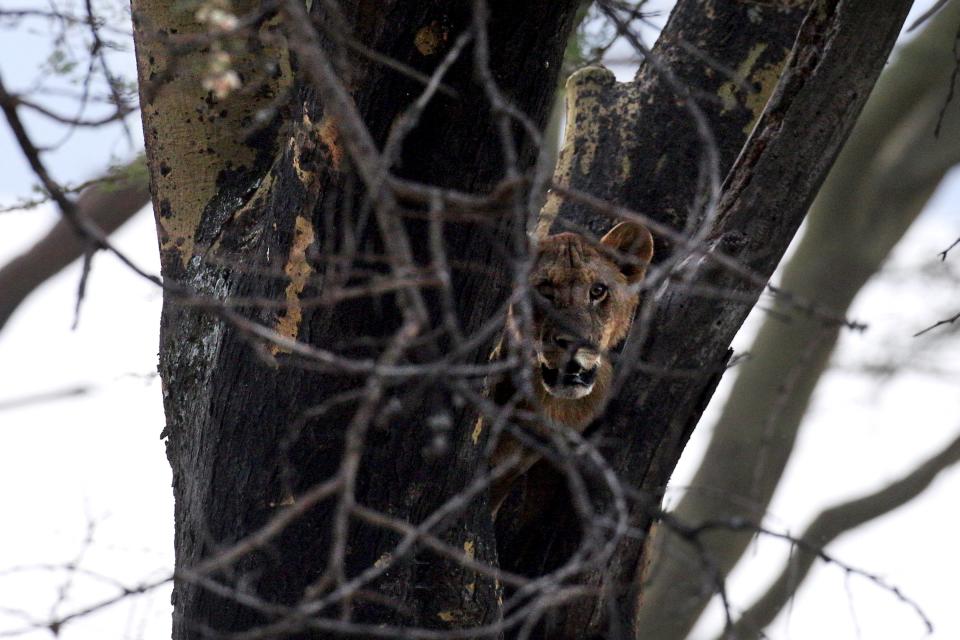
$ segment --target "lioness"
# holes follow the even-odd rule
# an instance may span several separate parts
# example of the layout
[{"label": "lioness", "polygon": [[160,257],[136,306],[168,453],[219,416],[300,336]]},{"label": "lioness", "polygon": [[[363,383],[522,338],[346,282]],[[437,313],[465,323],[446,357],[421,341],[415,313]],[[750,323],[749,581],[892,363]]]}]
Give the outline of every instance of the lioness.
[{"label": "lioness", "polygon": [[[653,255],[653,238],[645,226],[623,221],[609,231],[598,245],[575,233],[562,233],[542,238],[529,282],[539,298],[534,306],[532,334],[533,347],[532,380],[535,402],[522,402],[519,409],[535,412],[555,424],[581,432],[602,412],[613,377],[613,370],[608,353],[627,336],[639,299],[636,284],[642,279]],[[492,485],[491,506],[495,515],[515,481],[537,461],[539,455],[523,447],[515,438],[504,432],[497,443],[490,461],[492,465],[501,464],[510,454],[521,453],[522,461],[513,471]],[[507,377],[495,383],[491,394],[495,401],[504,403],[515,394],[513,382]],[[543,435],[547,433],[545,424],[537,422],[521,426]],[[515,322],[507,321],[511,340],[520,340]]]}]

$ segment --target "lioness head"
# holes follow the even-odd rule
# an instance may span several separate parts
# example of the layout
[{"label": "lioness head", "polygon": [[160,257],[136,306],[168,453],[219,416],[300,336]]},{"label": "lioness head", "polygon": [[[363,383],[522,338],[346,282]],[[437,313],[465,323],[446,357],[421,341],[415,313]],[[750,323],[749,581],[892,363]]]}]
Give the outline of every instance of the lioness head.
[{"label": "lioness head", "polygon": [[530,282],[539,298],[534,306],[533,332],[536,367],[535,375],[546,393],[544,400],[552,398],[570,400],[580,399],[592,394],[599,381],[605,386],[611,376],[607,353],[624,339],[630,327],[638,301],[638,293],[634,287],[643,277],[653,253],[653,238],[644,226],[624,221],[613,228],[596,245],[576,233],[563,233],[542,238]]}]

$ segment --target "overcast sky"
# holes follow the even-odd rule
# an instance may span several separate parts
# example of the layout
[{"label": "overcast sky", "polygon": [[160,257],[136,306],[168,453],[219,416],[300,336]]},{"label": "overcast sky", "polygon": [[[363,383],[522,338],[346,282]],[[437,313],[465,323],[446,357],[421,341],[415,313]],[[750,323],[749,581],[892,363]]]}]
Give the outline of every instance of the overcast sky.
[{"label": "overcast sky", "polygon": [[[29,623],[1,611],[15,608],[40,621],[55,611],[61,614],[116,593],[115,585],[90,575],[67,582],[63,573],[36,566],[73,562],[90,572],[131,586],[164,574],[173,564],[170,474],[159,435],[163,426],[160,386],[155,375],[160,292],[106,255],[97,255],[77,329],[71,330],[80,267],[73,265],[32,296],[0,334],[0,431],[7,441],[0,449],[0,476],[5,508],[0,560],[0,632]],[[796,533],[822,507],[882,485],[955,436],[960,427],[960,348],[953,342],[916,356],[914,369],[882,385],[859,372],[860,366],[894,350],[910,352],[920,344],[909,335],[955,308],[960,292],[940,279],[919,280],[914,276],[922,267],[936,270],[935,255],[960,234],[960,183],[954,173],[899,249],[884,275],[863,293],[850,315],[868,320],[871,329],[862,334],[844,334],[837,359],[840,366],[821,385],[783,486],[771,508],[770,526]],[[921,604],[936,624],[938,640],[960,639],[960,617],[956,605],[960,527],[956,496],[960,493],[960,472],[952,469],[911,505],[838,541],[829,551],[847,562],[883,576]],[[882,589],[831,567],[820,567],[770,635],[773,639],[854,638],[893,640],[925,637],[917,615]],[[95,176],[107,162],[129,158],[140,148],[139,117],[128,118],[132,138],[120,127],[77,132],[47,159],[56,178],[69,184]],[[163,589],[63,629],[65,639],[170,637],[169,590]],[[0,72],[11,89],[29,87],[47,53],[49,34],[2,31],[0,38]],[[744,606],[777,569],[786,552],[783,543],[760,539],[751,552],[751,562],[731,579],[732,602]],[[0,214],[0,263],[23,249],[55,220],[55,213],[44,207],[25,212]],[[35,180],[19,157],[7,128],[0,124],[0,206],[30,194]],[[152,218],[142,214],[116,235],[118,246],[150,271],[159,271]],[[673,483],[679,491],[690,476],[730,381],[728,375],[685,454]],[[3,404],[37,394],[68,392],[75,395],[13,408]],[[30,117],[31,133],[51,143],[61,135],[41,120]],[[759,316],[755,314],[734,346],[745,349]],[[717,610],[696,632],[705,639],[717,628]],[[114,55],[116,67],[132,75],[132,55]],[[53,103],[68,114],[71,102]],[[23,636],[46,639],[46,631]],[[914,15],[930,3],[918,3]]]}]

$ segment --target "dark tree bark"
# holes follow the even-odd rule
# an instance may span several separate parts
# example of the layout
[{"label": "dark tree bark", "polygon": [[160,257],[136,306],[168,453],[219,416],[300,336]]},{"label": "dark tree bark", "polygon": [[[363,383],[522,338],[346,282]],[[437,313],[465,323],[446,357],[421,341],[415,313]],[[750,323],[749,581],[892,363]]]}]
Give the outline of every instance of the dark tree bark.
[{"label": "dark tree bark", "polygon": [[[846,313],[861,288],[873,278],[916,219],[946,173],[960,161],[960,103],[944,104],[944,96],[954,70],[952,49],[960,19],[960,4],[951,4],[926,22],[917,37],[897,47],[807,216],[804,234],[779,276],[779,288],[838,313]],[[679,502],[671,505],[671,516],[693,527],[704,522],[738,519],[745,522],[761,523],[790,458],[809,404],[823,373],[829,370],[831,352],[849,327],[812,314],[796,314],[788,300],[776,300],[749,348],[750,358],[737,366],[736,378],[714,426],[702,461]],[[699,537],[696,545],[712,559],[710,568],[697,566],[697,550],[665,526],[656,530],[648,574],[656,577],[644,585],[644,605],[636,624],[652,639],[685,640],[712,596],[703,587],[730,573],[742,556],[745,560],[756,532],[717,530]]]},{"label": "dark tree bark", "polygon": [[[344,36],[428,75],[475,19],[471,2],[355,3],[331,15],[328,2],[312,3],[317,34],[292,2],[285,4],[278,23],[291,45],[293,74],[291,126],[279,134],[269,128],[248,139],[231,138],[212,121],[253,115],[264,104],[238,97],[229,112],[169,70],[190,63],[172,59],[165,41],[199,29],[166,7],[146,1],[134,3],[148,159],[151,165],[165,279],[178,285],[165,296],[160,348],[167,420],[168,454],[174,473],[178,581],[175,588],[175,638],[198,637],[200,630],[241,631],[276,619],[275,605],[295,605],[309,592],[324,594],[338,584],[316,583],[333,569],[328,563],[335,540],[336,501],[321,502],[261,549],[215,575],[196,575],[215,551],[257,531],[297,496],[344,472],[346,426],[369,407],[335,400],[362,382],[362,377],[304,369],[295,357],[275,348],[271,357],[258,357],[243,326],[182,303],[185,291],[217,300],[237,298],[283,301],[283,310],[250,308],[241,313],[293,338],[363,359],[390,356],[376,341],[389,339],[402,324],[408,305],[397,296],[348,301],[333,308],[300,304],[339,276],[329,260],[339,255],[383,253],[396,238],[374,224],[383,213],[395,220],[401,209],[379,212],[376,195],[367,188],[371,175],[363,144],[336,101],[338,88],[326,65],[336,67],[376,148],[383,146],[396,119],[424,89],[421,83],[344,45]],[[368,436],[355,480],[355,503],[416,524],[434,512],[485,464],[481,447],[470,439],[473,417],[438,379],[404,387],[399,412],[379,418]],[[504,153],[498,123],[468,47],[442,80],[456,97],[437,96],[406,140],[396,166],[400,177],[475,193],[489,193],[504,177]],[[417,627],[452,628],[495,622],[500,615],[496,582],[435,556],[404,561],[365,589],[380,596],[355,600],[351,620],[360,624],[394,623]],[[543,127],[577,1],[490,2],[488,50],[492,75],[513,107]],[[447,224],[444,239],[451,264],[487,265],[486,270],[454,272],[453,294],[465,334],[470,336],[502,304],[506,257],[495,248],[510,245],[511,216],[490,214],[478,223]],[[450,531],[436,528],[452,544],[480,560],[496,564],[490,515],[483,496]],[[393,550],[400,536],[351,519],[342,575],[353,576]],[[448,454],[425,455],[435,434],[424,425],[435,412],[450,421]],[[413,261],[429,254],[425,223],[407,222]],[[537,150],[519,127],[507,132],[517,145],[519,170],[529,167]],[[286,638],[317,624],[300,617],[281,617],[274,631]],[[366,394],[388,405],[398,381],[374,379]],[[403,353],[405,361],[430,360],[448,345],[421,338],[420,353]],[[413,318],[420,334],[440,324],[438,305],[428,299],[425,318]],[[458,356],[461,363],[486,361],[490,338]],[[323,417],[308,417],[309,410],[333,399]],[[151,79],[167,77],[169,85],[151,86]],[[271,98],[283,89],[264,83]]]},{"label": "dark tree bark", "polygon": [[[494,336],[458,345],[455,332],[431,332],[444,324],[444,301],[409,286],[387,295],[316,305],[324,293],[351,281],[342,264],[401,278],[429,261],[431,230],[420,192],[386,176],[389,169],[401,178],[482,195],[498,190],[482,212],[444,223],[442,242],[454,272],[451,298],[464,335],[471,336],[501,308],[513,246],[520,250],[527,201],[514,178],[531,166],[537,149],[514,109],[542,129],[578,1],[490,2],[487,29],[483,2],[312,2],[312,23],[295,0],[259,17],[257,3],[234,3],[261,38],[239,49],[208,36],[191,11],[154,0],[133,2],[144,127],[166,288],[160,347],[170,461],[175,475],[177,568],[174,638],[259,629],[247,637],[292,637],[352,630],[369,636],[397,635],[386,625],[455,630],[496,623],[502,615],[498,580],[426,551],[392,564],[400,534],[360,511],[418,525],[434,515],[484,467],[483,436],[474,438],[473,417],[447,367],[413,380],[385,372],[396,362],[482,363]],[[654,57],[634,82],[619,86],[602,74],[586,73],[573,86],[593,110],[580,110],[557,176],[562,186],[548,198],[544,213],[596,231],[630,212],[603,204],[604,200],[649,213],[669,228],[706,229],[712,256],[728,255],[748,266],[751,278],[695,253],[672,269],[693,281],[731,291],[736,301],[700,298],[685,287],[663,285],[646,308],[621,358],[621,366],[642,364],[612,403],[598,430],[616,446],[604,450],[620,478],[646,496],[658,496],[723,369],[730,341],[786,247],[883,64],[910,3],[905,0],[814,1],[786,72],[744,152],[739,151],[777,76],[799,23],[798,3],[721,3],[710,12],[692,0],[679,3]],[[606,563],[577,577],[601,595],[568,602],[547,626],[549,638],[620,637],[632,622],[643,536],[621,537]],[[554,534],[545,538],[504,530],[500,546],[504,566],[538,574],[560,563],[579,542],[579,526],[562,501],[549,503],[533,524]],[[483,494],[450,506],[457,516],[440,518],[431,533],[469,557],[496,566],[497,543]],[[471,28],[474,40],[442,78],[446,91],[434,97],[394,158],[379,156],[402,115],[424,88],[408,71],[430,74]],[[199,89],[212,52],[229,55],[244,88],[230,97]],[[317,603],[378,562],[391,568],[337,607],[322,609]],[[739,152],[712,224],[703,226],[710,198]],[[352,358],[346,371],[292,340]],[[629,516],[634,531],[648,531],[654,510],[640,508]],[[719,100],[693,102],[684,85],[709,89]],[[454,198],[436,189],[430,197],[444,209],[454,209]],[[437,431],[428,425],[443,425],[447,449],[432,447]],[[669,233],[659,233],[659,255],[670,256]],[[711,60],[733,70],[733,79],[711,68]],[[262,533],[290,513],[282,532]],[[684,258],[689,248],[680,242],[673,257]],[[693,128],[688,117],[706,113]],[[610,528],[604,513],[597,531]]]},{"label": "dark tree bark", "polygon": [[[679,230],[683,229],[711,171],[724,176],[733,164],[781,74],[808,6],[802,3],[720,3],[713,12],[704,12],[699,0],[679,0],[650,55],[632,82],[615,84],[602,77],[573,78],[567,98],[574,103],[576,127],[569,130],[557,173],[558,181],[576,189],[640,211]],[[545,460],[531,470],[529,484],[537,486],[538,500],[525,500],[523,515],[502,519],[497,529],[503,567],[534,576],[559,565],[580,544],[580,528],[570,507],[563,476]],[[586,228],[600,236],[616,222],[609,214],[576,200],[554,197],[547,205],[540,225],[552,224],[554,230]],[[669,256],[672,242],[658,233],[654,261],[660,263]],[[693,110],[698,110],[707,123],[716,150],[713,158]],[[593,146],[618,152],[591,153],[592,163],[582,163],[583,150]],[[538,490],[547,485],[554,491]]]},{"label": "dark tree bark", "polygon": [[[864,103],[897,36],[911,3],[903,0],[875,3],[856,0],[848,2],[813,2],[793,48],[793,52],[773,97],[725,182],[715,221],[708,229],[713,253],[735,257],[750,270],[750,277],[727,271],[710,259],[692,255],[679,266],[688,282],[728,292],[724,299],[703,296],[684,286],[665,287],[658,291],[649,321],[639,323],[624,350],[626,366],[644,365],[622,388],[595,429],[610,446],[606,451],[616,474],[655,506],[687,440],[725,367],[730,343],[789,243]],[[632,173],[635,181],[612,179],[620,167],[558,176],[581,191],[592,192],[679,229],[684,225],[697,190],[690,167],[698,150],[694,135],[677,133],[676,117],[669,128],[652,119],[672,142],[660,153],[669,158],[679,148],[673,164],[647,149],[642,158],[658,157],[653,171]],[[546,635],[551,638],[605,637],[631,628],[637,605],[644,536],[624,537],[605,568],[589,572],[581,580],[598,588],[601,596],[576,603],[556,617]],[[579,530],[570,509],[559,506],[562,496],[536,519],[527,531],[547,532],[524,546],[525,555],[511,560],[522,569],[535,571],[553,566],[578,543]],[[577,153],[600,159],[616,157],[614,149],[625,146],[622,131],[635,131],[625,95],[637,95],[635,86],[595,83],[598,103],[612,105],[612,124],[591,125],[599,134],[591,146],[590,131],[574,141],[572,166],[577,167]],[[559,208],[559,217],[600,231],[611,211],[585,198],[570,198]],[[734,127],[716,127],[719,170],[734,157],[739,133]],[[649,532],[655,510],[641,508],[631,521],[635,531]],[[681,30],[676,12],[661,37],[669,43]],[[719,46],[708,51],[712,59],[730,60]],[[695,87],[703,85],[694,73],[688,80]],[[655,72],[649,66],[638,75],[642,79]],[[654,186],[670,189],[676,200]],[[661,259],[670,248],[661,246]]]}]

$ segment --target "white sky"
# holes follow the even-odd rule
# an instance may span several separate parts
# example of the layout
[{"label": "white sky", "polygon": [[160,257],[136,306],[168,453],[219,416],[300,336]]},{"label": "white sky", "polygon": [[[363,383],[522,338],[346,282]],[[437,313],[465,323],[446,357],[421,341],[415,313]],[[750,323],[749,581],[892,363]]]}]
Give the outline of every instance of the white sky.
[{"label": "white sky", "polygon": [[[87,570],[132,585],[162,574],[173,565],[170,473],[159,436],[164,421],[155,371],[160,293],[106,254],[97,255],[77,329],[71,330],[79,268],[75,263],[32,296],[0,334],[0,404],[39,393],[85,387],[85,395],[0,410],[0,431],[7,439],[0,451],[0,479],[6,508],[0,548],[0,633],[24,624],[3,609],[23,609],[34,619],[46,619],[64,586],[64,574],[36,568],[12,572],[18,566],[75,562]],[[771,509],[769,525],[798,533],[820,508],[884,484],[952,438],[960,428],[960,345],[953,341],[914,362],[944,372],[901,374],[882,388],[851,369],[858,363],[919,344],[909,335],[933,321],[955,312],[959,292],[940,281],[919,282],[909,277],[960,234],[960,181],[953,175],[896,253],[887,275],[864,290],[850,315],[870,319],[866,334],[845,334],[837,360],[846,367],[828,375],[820,388],[782,487]],[[955,586],[960,564],[956,546],[960,525],[955,496],[960,492],[960,471],[950,470],[918,501],[838,541],[829,551],[846,562],[882,575],[920,603],[935,623],[938,640],[960,638]],[[900,639],[925,636],[917,616],[887,593],[859,578],[846,579],[835,567],[817,568],[790,610],[771,631],[771,639],[829,638]],[[169,590],[163,589],[66,627],[61,634],[66,640],[93,638],[169,638]],[[69,182],[91,178],[109,159],[129,157],[134,151],[121,130],[80,132],[48,159],[57,178]],[[23,88],[34,78],[48,35],[1,32],[0,71],[10,87]],[[761,540],[752,549],[749,563],[732,577],[730,591],[734,604],[746,605],[778,569],[786,550],[781,542]],[[25,248],[56,219],[44,208],[0,215],[0,263]],[[7,128],[0,125],[0,206],[30,193],[33,178],[20,161]],[[149,270],[159,271],[152,220],[141,214],[115,236],[119,246]],[[111,585],[79,576],[67,588],[60,614],[115,593]],[[710,429],[709,419],[697,430],[674,480],[679,487],[689,478]],[[717,610],[697,631],[697,637],[710,638],[720,614]],[[30,119],[34,133],[48,140],[55,136],[38,119]],[[707,413],[714,416],[731,381],[727,378]],[[734,346],[747,348],[755,316]],[[117,64],[130,73],[130,54],[116,56]],[[138,117],[132,117],[134,140],[139,140]],[[47,631],[22,636],[45,639]]]}]

